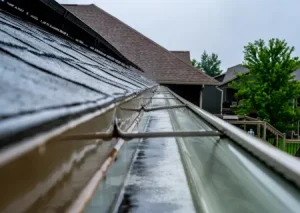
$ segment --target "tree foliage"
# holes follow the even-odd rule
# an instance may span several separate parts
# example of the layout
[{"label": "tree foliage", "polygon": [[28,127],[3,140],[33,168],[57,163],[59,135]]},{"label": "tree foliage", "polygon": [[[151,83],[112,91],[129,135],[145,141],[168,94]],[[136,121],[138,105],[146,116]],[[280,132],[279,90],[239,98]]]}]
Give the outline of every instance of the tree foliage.
[{"label": "tree foliage", "polygon": [[251,71],[245,74],[239,75],[239,81],[233,82],[230,86],[237,90],[236,96],[239,100],[238,111],[241,114],[247,114],[251,111],[255,110],[260,118],[266,120],[279,129],[283,131],[290,129],[292,123],[300,119],[300,112],[295,106],[295,101],[300,95],[300,83],[295,80],[292,74],[296,69],[300,67],[300,62],[298,57],[293,57],[292,54],[294,50],[294,47],[289,47],[286,40],[270,39],[267,44],[262,40],[258,40],[244,47],[244,61],[243,65]]},{"label": "tree foliage", "polygon": [[207,74],[212,77],[214,77],[221,74],[222,72],[221,68],[220,70],[221,61],[218,59],[218,55],[214,53],[213,53],[210,55],[207,54],[206,51],[204,51],[201,57],[201,61],[199,62],[194,59],[191,62],[194,67],[198,69],[202,70]]},{"label": "tree foliage", "polygon": [[191,63],[192,65],[193,66],[198,69],[200,69],[199,63],[196,59],[192,59]]}]

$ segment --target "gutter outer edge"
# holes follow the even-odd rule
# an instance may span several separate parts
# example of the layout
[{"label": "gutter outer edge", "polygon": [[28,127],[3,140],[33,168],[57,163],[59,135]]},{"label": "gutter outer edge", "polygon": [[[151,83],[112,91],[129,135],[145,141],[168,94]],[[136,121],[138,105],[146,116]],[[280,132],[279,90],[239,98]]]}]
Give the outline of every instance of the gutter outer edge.
[{"label": "gutter outer edge", "polygon": [[20,141],[17,143],[6,147],[0,150],[0,168],[6,164],[27,153],[36,148],[42,147],[46,145],[49,140],[61,134],[66,131],[76,127],[77,126],[92,119],[105,113],[110,110],[115,108],[124,103],[129,101],[133,99],[139,95],[149,90],[155,89],[158,85],[154,85],[153,87],[147,88],[118,101],[112,103],[105,107],[93,112],[88,112],[85,114],[68,122],[46,132],[42,132],[37,134],[33,136]]}]

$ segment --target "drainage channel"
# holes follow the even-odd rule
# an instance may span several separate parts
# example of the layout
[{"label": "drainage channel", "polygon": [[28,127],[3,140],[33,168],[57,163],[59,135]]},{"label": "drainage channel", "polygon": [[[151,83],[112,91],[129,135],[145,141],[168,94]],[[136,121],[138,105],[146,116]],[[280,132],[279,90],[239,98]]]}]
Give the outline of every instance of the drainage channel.
[{"label": "drainage channel", "polygon": [[[121,204],[116,212],[122,213],[131,212],[194,212],[194,208],[181,160],[175,138],[154,138],[142,140],[138,147],[136,159],[134,160],[126,186]],[[164,131],[168,131],[172,130],[172,127],[169,115],[167,110],[161,110],[163,111],[152,112],[149,119],[149,123],[146,132]]]},{"label": "drainage channel", "polygon": [[[227,137],[179,137],[176,138],[180,152],[192,195],[197,212],[212,212],[216,213],[231,212],[279,212],[299,212],[300,204],[300,191],[292,184],[265,164],[249,153],[234,141]],[[177,109],[169,110],[170,118],[175,131],[203,129],[207,131],[215,129],[200,117],[195,115],[189,108],[185,109]],[[169,105],[177,104],[178,100],[167,99]]]},{"label": "drainage channel", "polygon": [[[177,143],[175,138],[147,138],[149,139],[133,140],[129,141],[120,152],[118,160],[112,167],[110,172],[116,174],[108,174],[105,182],[109,182],[107,187],[105,185],[99,187],[99,194],[91,202],[85,212],[99,212],[97,205],[103,209],[103,201],[105,196],[102,195],[102,204],[100,205],[100,198],[102,193],[111,195],[117,190],[121,191],[118,197],[109,208],[109,212],[125,213],[130,212],[138,213],[143,212],[195,212],[194,206],[178,148]],[[143,116],[142,121],[139,128],[143,128],[145,132],[173,131],[170,116],[168,110],[158,110],[160,111],[145,112]],[[163,99],[167,94],[156,94],[157,99],[152,99],[151,107],[157,107],[166,106],[167,102]],[[127,176],[124,178],[125,168],[128,168]],[[123,177],[120,173],[120,170],[123,170]],[[129,159],[133,159],[131,162],[129,166]],[[104,189],[114,190],[109,192]],[[111,187],[116,184],[119,187]]]},{"label": "drainage channel", "polygon": [[[208,136],[206,137],[181,137],[134,139],[124,144],[118,156],[118,160],[108,172],[106,180],[100,183],[100,187],[87,208],[85,212],[141,213],[146,212],[246,212],[298,212],[300,205],[300,193],[298,188],[273,169],[257,158],[229,137],[222,137]],[[204,131],[217,130],[194,111],[189,107],[157,110],[144,113],[138,128],[138,132],[188,131]],[[182,104],[178,99],[173,99],[171,94],[162,92],[156,93],[149,107],[161,107]]]}]

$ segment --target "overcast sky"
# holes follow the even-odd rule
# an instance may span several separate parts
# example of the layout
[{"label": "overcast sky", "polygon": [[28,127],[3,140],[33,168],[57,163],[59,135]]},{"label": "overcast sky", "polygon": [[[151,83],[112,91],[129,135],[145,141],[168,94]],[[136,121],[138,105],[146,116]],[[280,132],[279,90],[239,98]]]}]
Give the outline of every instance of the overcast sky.
[{"label": "overcast sky", "polygon": [[269,39],[275,37],[282,39],[286,39],[289,45],[295,46],[296,50],[296,55],[300,55],[300,0],[59,0],[60,3],[85,4],[95,4],[169,50],[190,50],[192,58],[200,59],[201,54],[205,50],[209,53],[213,52],[218,54],[222,62],[222,69],[226,69],[231,66],[241,63],[243,59],[243,48],[247,43],[260,38],[265,39]]}]

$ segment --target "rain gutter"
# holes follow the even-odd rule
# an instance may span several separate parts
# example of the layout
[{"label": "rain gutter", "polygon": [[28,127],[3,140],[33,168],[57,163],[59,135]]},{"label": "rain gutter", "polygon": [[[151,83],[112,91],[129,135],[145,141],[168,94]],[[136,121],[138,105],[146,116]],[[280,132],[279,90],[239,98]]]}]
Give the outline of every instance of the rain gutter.
[{"label": "rain gutter", "polygon": [[[123,138],[119,138],[117,143],[108,155],[108,157],[98,170],[96,171],[94,175],[87,184],[74,201],[66,211],[68,213],[79,212],[83,212],[85,207],[91,199],[95,192],[98,186],[101,181],[105,176],[108,170],[114,162],[116,159],[119,152],[125,141]],[[131,132],[136,126],[139,122],[141,118],[143,113],[140,113],[135,120],[130,126],[127,130],[127,131]]]},{"label": "rain gutter", "polygon": [[206,121],[213,126],[227,137],[231,139],[236,143],[273,169],[275,171],[290,181],[294,182],[300,188],[300,161],[296,158],[274,147],[255,137],[251,136],[242,130],[213,115],[200,108],[184,99],[173,92],[169,89],[170,92],[191,110]]},{"label": "rain gutter", "polygon": [[[87,107],[87,109],[81,109],[84,113],[77,115],[64,115],[72,117],[69,121],[57,126],[56,126],[48,131],[43,132],[35,131],[36,134],[31,137],[28,137],[4,148],[0,152],[0,167],[12,161],[30,151],[36,148],[45,146],[49,140],[71,129],[100,115],[105,113],[110,110],[114,109],[125,103],[150,90],[154,90],[157,86],[158,85],[148,88],[136,93],[130,95],[122,97],[117,100],[116,99],[107,105],[103,106],[103,103],[93,105],[92,107]],[[37,123],[38,127],[42,128],[42,124]],[[29,129],[23,130],[27,132],[33,132]],[[74,112],[70,108],[69,112]],[[58,120],[61,118],[55,118]],[[14,124],[16,122],[11,122]],[[22,131],[20,134],[22,135]],[[19,123],[22,124],[22,122]]]}]

